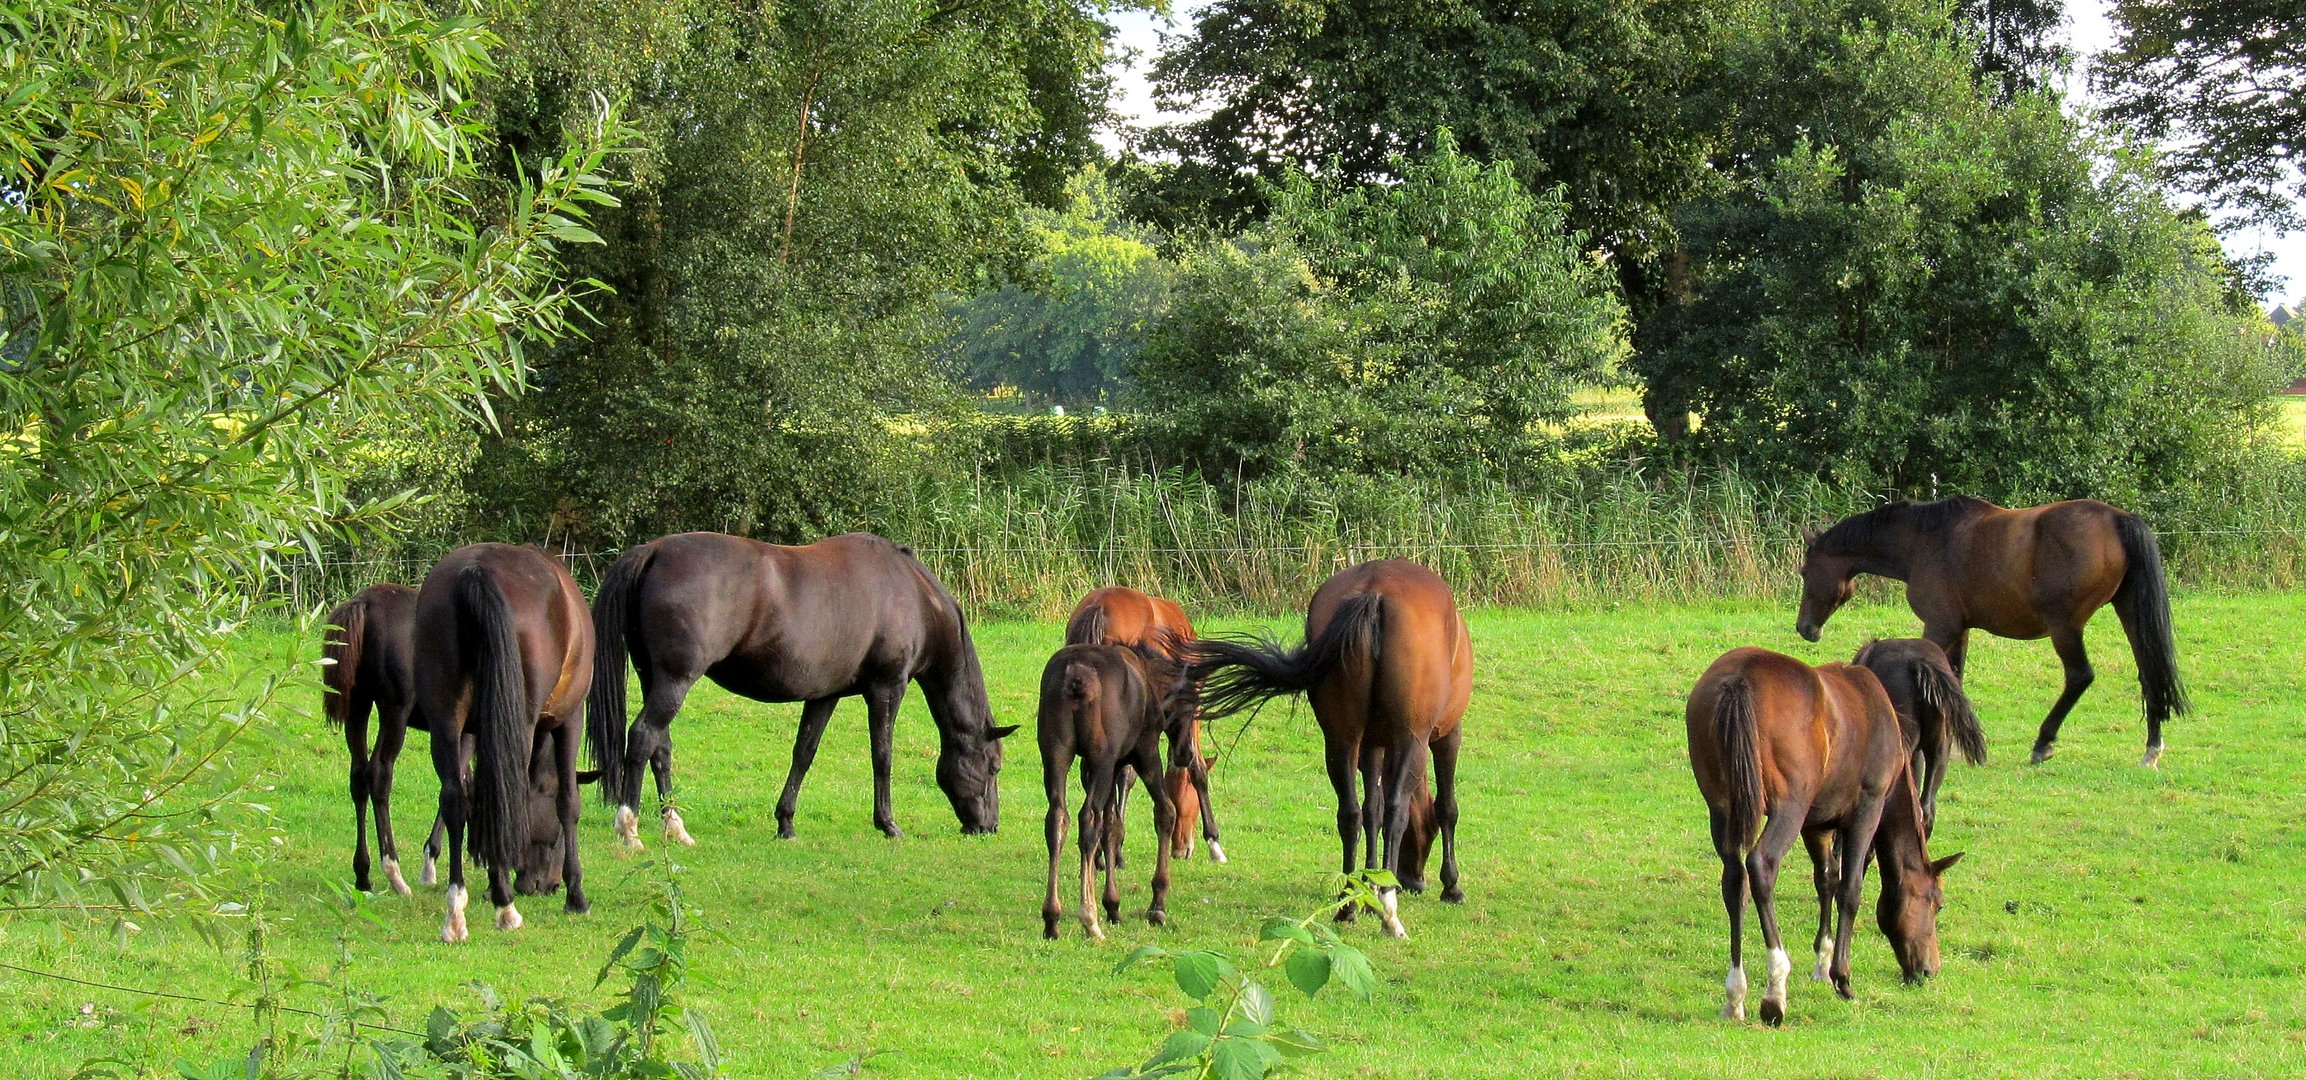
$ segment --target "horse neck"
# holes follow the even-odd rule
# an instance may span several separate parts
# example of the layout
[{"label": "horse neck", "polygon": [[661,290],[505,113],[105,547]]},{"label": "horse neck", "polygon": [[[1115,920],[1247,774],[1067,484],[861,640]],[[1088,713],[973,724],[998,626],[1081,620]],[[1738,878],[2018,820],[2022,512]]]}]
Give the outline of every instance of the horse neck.
[{"label": "horse neck", "polygon": [[1875,840],[1885,895],[1901,888],[1908,874],[1926,874],[1929,860],[1916,797],[1907,771],[1902,768],[1888,795]]},{"label": "horse neck", "polygon": [[[919,672],[918,679],[934,721],[942,733],[950,735],[964,730],[980,734],[990,729],[992,713],[989,698],[978,657],[964,627],[956,623],[954,644],[934,663]],[[973,724],[964,718],[975,717]]]},{"label": "horse neck", "polygon": [[1908,514],[1900,514],[1888,528],[1878,531],[1864,548],[1850,550],[1845,553],[1855,560],[1853,571],[1903,581],[1908,579],[1916,550],[1923,541]]}]

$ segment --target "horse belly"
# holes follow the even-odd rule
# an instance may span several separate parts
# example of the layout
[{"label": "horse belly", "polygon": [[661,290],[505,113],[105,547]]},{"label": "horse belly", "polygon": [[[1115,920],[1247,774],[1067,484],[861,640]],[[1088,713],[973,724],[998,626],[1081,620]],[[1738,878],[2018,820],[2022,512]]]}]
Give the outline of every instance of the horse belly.
[{"label": "horse belly", "polygon": [[856,692],[857,676],[854,668],[797,662],[784,658],[732,657],[707,669],[706,675],[725,690],[743,697],[767,703],[785,703],[848,695]]}]

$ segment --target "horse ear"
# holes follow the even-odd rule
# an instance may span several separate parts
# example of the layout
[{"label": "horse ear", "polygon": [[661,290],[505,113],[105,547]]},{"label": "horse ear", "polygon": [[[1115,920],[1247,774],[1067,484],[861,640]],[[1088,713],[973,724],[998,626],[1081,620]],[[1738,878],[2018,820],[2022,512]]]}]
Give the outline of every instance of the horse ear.
[{"label": "horse ear", "polygon": [[1805,525],[1799,528],[1800,538],[1805,549],[1814,544],[1820,533],[1817,528]]},{"label": "horse ear", "polygon": [[581,770],[576,773],[576,783],[580,785],[594,783],[600,779],[603,771],[597,770]]},{"label": "horse ear", "polygon": [[1008,725],[992,728],[990,734],[990,740],[996,740],[1006,738],[1019,730],[1019,725]]},{"label": "horse ear", "polygon": [[1933,874],[1940,875],[1963,858],[1966,852],[1958,852],[1952,855],[1933,861],[1931,867]]},{"label": "horse ear", "polygon": [[1210,752],[1203,755],[1204,762],[1208,765],[1214,765],[1219,759],[1219,754],[1214,752]]}]

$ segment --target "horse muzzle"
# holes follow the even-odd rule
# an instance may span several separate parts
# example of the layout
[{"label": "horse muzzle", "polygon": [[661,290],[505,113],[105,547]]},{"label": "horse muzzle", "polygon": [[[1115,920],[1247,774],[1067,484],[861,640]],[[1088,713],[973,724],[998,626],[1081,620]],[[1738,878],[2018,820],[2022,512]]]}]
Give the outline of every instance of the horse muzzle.
[{"label": "horse muzzle", "polygon": [[1805,623],[1798,623],[1796,629],[1798,635],[1808,642],[1815,643],[1821,639],[1821,631],[1817,625]]}]

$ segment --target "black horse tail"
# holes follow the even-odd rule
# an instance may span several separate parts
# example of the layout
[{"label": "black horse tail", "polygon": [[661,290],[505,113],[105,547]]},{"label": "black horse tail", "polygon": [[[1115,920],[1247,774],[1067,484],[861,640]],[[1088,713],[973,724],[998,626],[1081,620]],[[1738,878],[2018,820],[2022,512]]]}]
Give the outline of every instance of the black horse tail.
[{"label": "black horse tail", "polygon": [[1069,620],[1065,630],[1064,645],[1104,643],[1108,631],[1109,615],[1103,605],[1096,605],[1077,613]]},{"label": "black horse tail", "polygon": [[1741,851],[1756,838],[1763,812],[1764,797],[1756,732],[1757,724],[1751,682],[1742,673],[1724,683],[1714,709],[1714,725],[1719,755],[1729,788],[1729,831],[1737,850]]},{"label": "black horse tail", "polygon": [[2129,635],[2138,669],[2146,717],[2155,725],[2171,716],[2189,713],[2190,703],[2178,670],[2167,583],[2157,544],[2146,522],[2134,514],[2122,513],[2116,517],[2116,529],[2127,563],[2125,575],[2112,601]]},{"label": "black horse tail", "polygon": [[631,599],[656,551],[651,543],[629,548],[611,567],[600,585],[592,609],[596,647],[591,687],[588,696],[586,732],[588,754],[600,777],[600,789],[605,802],[612,806],[631,805],[638,799],[638,773],[626,769],[625,754],[628,726],[627,695],[627,633],[632,608]]},{"label": "black horse tail", "polygon": [[357,596],[332,610],[325,619],[329,628],[324,633],[323,653],[324,715],[331,727],[342,728],[349,722],[355,685],[364,647],[367,600]]},{"label": "black horse tail", "polygon": [[1383,601],[1377,593],[1362,593],[1344,601],[1321,633],[1294,649],[1285,649],[1268,634],[1246,639],[1205,637],[1180,646],[1191,662],[1191,677],[1200,682],[1201,717],[1206,720],[1226,717],[1277,696],[1308,691],[1352,656],[1359,655],[1373,662],[1379,656]]},{"label": "black horse tail", "polygon": [[1960,680],[1950,669],[1921,659],[1912,663],[1912,677],[1922,702],[1934,710],[1951,731],[1956,745],[1965,760],[1974,765],[1986,763],[1987,755],[1985,740],[1973,707],[1962,687]]},{"label": "black horse tail", "polygon": [[476,744],[470,838],[477,856],[490,866],[513,867],[528,835],[526,791],[534,731],[529,708],[526,674],[509,604],[491,572],[481,565],[466,565],[457,575],[458,634],[466,642],[473,680],[468,728]]}]

